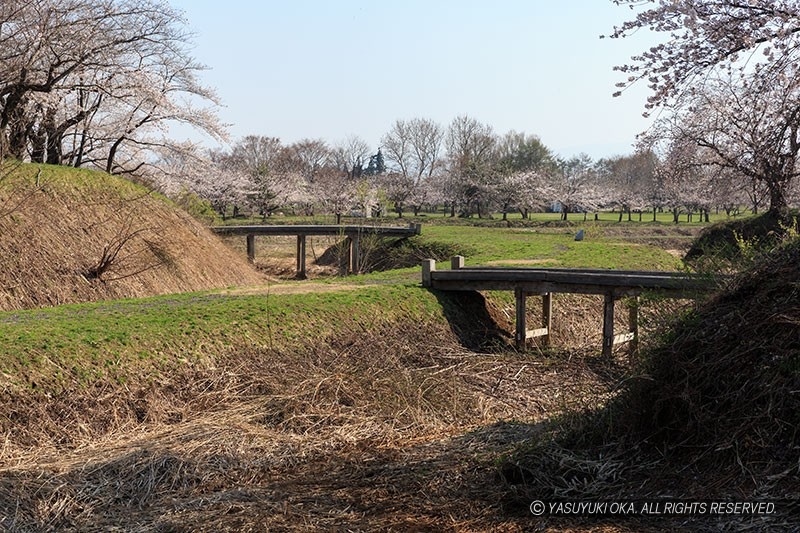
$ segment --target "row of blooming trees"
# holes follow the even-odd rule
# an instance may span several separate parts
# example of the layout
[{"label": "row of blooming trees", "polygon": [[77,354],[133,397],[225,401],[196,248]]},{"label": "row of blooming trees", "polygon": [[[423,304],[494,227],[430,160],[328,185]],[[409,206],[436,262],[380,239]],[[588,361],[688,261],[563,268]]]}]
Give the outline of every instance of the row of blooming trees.
[{"label": "row of blooming trees", "polygon": [[670,144],[663,153],[643,149],[633,154],[594,161],[586,154],[560,159],[534,135],[512,132],[497,136],[491,127],[468,116],[458,116],[446,128],[429,119],[397,120],[383,137],[381,146],[374,153],[365,142],[354,135],[333,146],[322,140],[307,140],[285,145],[278,138],[252,135],[242,138],[225,151],[213,153],[209,163],[199,158],[174,158],[163,166],[171,168],[163,188],[174,190],[187,189],[208,200],[223,217],[245,211],[267,217],[276,212],[289,210],[298,214],[331,213],[339,216],[355,212],[363,215],[386,214],[391,209],[399,216],[439,208],[452,216],[485,217],[498,212],[505,219],[510,212],[520,212],[525,219],[532,211],[557,210],[565,220],[569,213],[616,210],[621,220],[634,212],[672,210],[676,221],[679,213],[699,213],[707,216],[711,209],[725,209],[729,214],[745,205],[756,211],[764,204],[766,189],[757,181],[744,179],[740,174],[695,164],[702,147],[686,144]]}]

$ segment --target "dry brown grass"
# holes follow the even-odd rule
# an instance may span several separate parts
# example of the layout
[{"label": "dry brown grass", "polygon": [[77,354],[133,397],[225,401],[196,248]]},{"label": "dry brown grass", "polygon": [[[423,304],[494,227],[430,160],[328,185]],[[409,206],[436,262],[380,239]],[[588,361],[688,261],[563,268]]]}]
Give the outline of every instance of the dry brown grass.
[{"label": "dry brown grass", "polygon": [[172,376],[149,387],[131,385],[81,392],[14,406],[11,426],[7,422],[0,474],[0,527],[22,531],[134,531],[395,530],[524,531],[530,523],[527,515],[509,514],[503,506],[503,485],[493,483],[496,456],[541,431],[537,422],[569,409],[601,406],[613,391],[617,369],[587,364],[582,358],[537,359],[510,353],[481,353],[466,351],[445,322],[426,323],[398,333],[398,324],[376,322],[370,330],[337,335],[326,342],[279,353],[265,350],[234,354],[212,367]]},{"label": "dry brown grass", "polygon": [[[263,282],[264,278],[250,266],[242,256],[232,252],[204,226],[164,199],[117,178],[87,171],[67,173],[57,167],[21,165],[11,177],[0,184],[0,201],[15,208],[0,217],[0,309],[7,310],[49,306],[77,302],[192,291]],[[104,265],[104,257],[111,262]]]},{"label": "dry brown grass", "polygon": [[[296,236],[258,236],[255,242],[255,267],[265,274],[284,279],[296,277]],[[326,251],[340,244],[343,238],[332,236],[308,236],[306,243],[306,265],[308,278],[337,275],[340,269],[334,264],[320,264],[319,259],[325,255]],[[246,257],[246,241],[244,237],[236,236],[222,237],[223,242],[242,257]]]}]

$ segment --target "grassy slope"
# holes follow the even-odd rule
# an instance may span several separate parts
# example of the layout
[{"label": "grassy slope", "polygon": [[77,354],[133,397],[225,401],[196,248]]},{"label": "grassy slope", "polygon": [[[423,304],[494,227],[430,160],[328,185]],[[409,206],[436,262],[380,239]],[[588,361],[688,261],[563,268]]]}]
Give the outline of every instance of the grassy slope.
[{"label": "grassy slope", "polygon": [[[99,172],[44,165],[23,164],[2,169],[4,177],[0,182],[0,309],[19,309],[95,300],[145,296],[257,283],[264,279],[239,256],[231,253],[203,226],[164,198],[126,180]],[[98,277],[91,274],[105,253],[118,251],[107,271]]]},{"label": "grassy slope", "polygon": [[415,287],[389,286],[330,292],[270,296],[269,292],[252,295],[225,295],[214,292],[181,294],[140,299],[92,303],[0,314],[0,368],[6,377],[6,384],[23,390],[34,384],[48,392],[85,387],[108,380],[124,383],[160,374],[184,365],[213,365],[216,360],[240,352],[261,348],[280,349],[299,343],[313,344],[352,329],[369,328],[369,319],[406,320],[430,320],[437,301],[430,294]]}]

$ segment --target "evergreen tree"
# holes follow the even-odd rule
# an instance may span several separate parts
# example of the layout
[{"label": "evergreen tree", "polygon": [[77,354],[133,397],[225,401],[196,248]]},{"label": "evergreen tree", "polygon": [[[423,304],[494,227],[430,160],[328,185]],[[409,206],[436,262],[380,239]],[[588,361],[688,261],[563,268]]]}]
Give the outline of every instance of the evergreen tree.
[{"label": "evergreen tree", "polygon": [[385,173],[386,169],[384,157],[380,149],[379,149],[377,153],[371,156],[367,167],[363,173],[368,176],[372,176],[381,175]]}]

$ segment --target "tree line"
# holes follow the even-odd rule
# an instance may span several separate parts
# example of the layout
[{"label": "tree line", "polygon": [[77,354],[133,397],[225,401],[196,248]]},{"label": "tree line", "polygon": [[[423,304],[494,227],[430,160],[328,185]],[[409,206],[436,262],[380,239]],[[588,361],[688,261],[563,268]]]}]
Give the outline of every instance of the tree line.
[{"label": "tree line", "polygon": [[229,139],[216,114],[217,97],[198,81],[204,67],[190,55],[191,36],[186,19],[163,0],[4,0],[0,5],[0,158],[93,168],[130,176],[177,197],[189,194],[214,206],[222,215],[245,210],[266,216],[287,209],[302,213],[385,213],[391,209],[400,216],[438,207],[452,216],[484,216],[551,209],[568,213],[614,209],[622,215],[653,209],[707,214],[710,209],[769,211],[783,216],[798,199],[796,183],[800,145],[800,0],[761,0],[742,3],[729,0],[652,1],[612,0],[634,8],[635,18],[615,28],[610,38],[623,38],[642,29],[665,34],[665,41],[616,68],[627,77],[619,84],[621,93],[633,83],[647,83],[652,93],[645,110],[660,112],[654,126],[639,138],[634,153],[595,160],[584,154],[564,158],[553,153],[536,135],[518,132],[496,133],[490,125],[463,114],[444,126],[426,118],[396,120],[374,148],[355,135],[333,144],[319,138],[286,144],[276,137],[249,135],[215,151],[170,139],[167,128],[176,122],[191,125],[223,143]]},{"label": "tree line", "polygon": [[170,181],[161,187],[187,190],[209,201],[221,216],[257,213],[266,218],[277,212],[311,215],[319,213],[387,215],[391,211],[398,217],[439,209],[453,217],[486,217],[517,212],[524,218],[537,211],[557,211],[565,221],[571,212],[586,214],[610,209],[619,213],[619,221],[636,213],[671,211],[676,222],[680,213],[707,215],[713,209],[723,209],[731,215],[746,207],[757,213],[766,204],[768,191],[760,182],[719,172],[689,171],[676,165],[673,151],[663,157],[647,146],[631,154],[594,160],[584,153],[566,159],[557,155],[535,135],[513,131],[497,135],[491,126],[466,115],[455,117],[446,127],[428,118],[394,121],[376,151],[356,135],[332,145],[321,139],[306,139],[285,145],[279,138],[251,134],[237,141],[227,150],[213,152],[208,162],[185,158],[173,160]]}]

